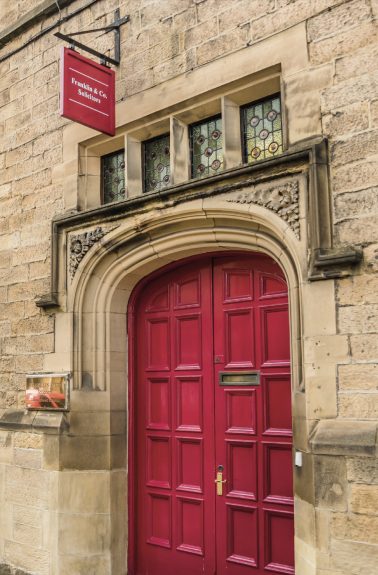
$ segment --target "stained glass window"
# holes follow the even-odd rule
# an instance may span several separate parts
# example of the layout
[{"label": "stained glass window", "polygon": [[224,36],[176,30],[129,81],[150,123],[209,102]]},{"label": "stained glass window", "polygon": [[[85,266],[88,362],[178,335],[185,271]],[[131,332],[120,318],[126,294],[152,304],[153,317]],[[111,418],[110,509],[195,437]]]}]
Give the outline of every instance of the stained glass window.
[{"label": "stained glass window", "polygon": [[103,203],[108,203],[122,200],[126,198],[125,187],[125,159],[124,150],[121,150],[114,153],[101,157],[101,166],[102,188]]},{"label": "stained glass window", "polygon": [[157,191],[163,189],[169,185],[171,180],[170,175],[170,138],[168,133],[164,135],[144,142],[143,146],[144,150],[144,192]]},{"label": "stained glass window", "polygon": [[221,116],[216,116],[192,125],[190,127],[191,162],[192,174],[192,178],[200,178],[219,173],[222,169],[223,165],[223,146],[222,123]]},{"label": "stained glass window", "polygon": [[281,104],[279,95],[275,95],[258,102],[253,103],[243,107],[241,111],[242,116],[243,146],[244,162],[249,163],[276,156],[283,151]]}]

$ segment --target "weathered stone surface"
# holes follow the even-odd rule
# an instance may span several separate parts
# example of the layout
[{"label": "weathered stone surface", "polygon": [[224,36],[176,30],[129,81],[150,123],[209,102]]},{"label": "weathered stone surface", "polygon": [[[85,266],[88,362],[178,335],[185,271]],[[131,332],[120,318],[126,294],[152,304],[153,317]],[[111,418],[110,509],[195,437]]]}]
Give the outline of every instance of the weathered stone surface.
[{"label": "weathered stone surface", "polygon": [[17,542],[39,548],[43,545],[42,536],[42,525],[36,527],[15,522],[13,530],[13,537],[15,542]]},{"label": "weathered stone surface", "polygon": [[59,520],[59,533],[60,547],[62,554],[69,554],[74,547],[77,554],[84,556],[99,553],[104,553],[109,547],[110,530],[109,517],[105,514],[88,514],[82,515],[78,514],[62,513]]},{"label": "weathered stone surface", "polygon": [[323,111],[326,112],[356,103],[365,100],[372,100],[376,95],[376,87],[378,75],[373,73],[360,76],[358,82],[353,78],[344,81],[324,91],[322,99],[323,107]]},{"label": "weathered stone surface", "polygon": [[98,437],[61,437],[60,451],[61,464],[64,469],[91,470],[102,470],[110,468],[110,437],[104,436]]},{"label": "weathered stone surface", "polygon": [[362,275],[360,276],[353,276],[349,278],[346,278],[338,282],[337,291],[337,296],[338,302],[342,305],[350,305],[352,301],[354,305],[363,304],[378,303],[378,277],[374,275],[370,276]]},{"label": "weathered stone surface", "polygon": [[329,420],[324,420],[319,422],[310,440],[314,452],[320,454],[359,455],[374,455],[376,447],[376,436],[377,426],[376,422],[355,421]]},{"label": "weathered stone surface", "polygon": [[7,431],[0,431],[0,464],[7,463],[11,463],[12,459],[13,447],[13,439],[12,434]]},{"label": "weathered stone surface", "polygon": [[350,541],[350,540],[343,541],[333,540],[331,544],[331,565],[337,569],[340,569],[342,574],[353,575],[375,575],[376,571],[378,552],[377,546],[369,544]]},{"label": "weathered stone surface", "polygon": [[5,496],[7,501],[22,505],[29,505],[41,509],[47,509],[49,500],[49,474],[43,470],[28,469],[17,467],[10,467],[6,470],[5,487]]},{"label": "weathered stone surface", "polygon": [[273,0],[266,0],[262,2],[259,0],[237,0],[237,2],[233,2],[228,9],[222,11],[218,16],[219,28],[220,33],[233,27],[234,26],[240,26],[252,19],[254,20],[261,16],[269,13],[273,11],[275,7]]},{"label": "weathered stone surface", "polygon": [[344,140],[335,142],[331,147],[331,159],[334,166],[338,166],[349,163],[353,157],[354,162],[355,161],[364,159],[377,153],[378,149],[378,134],[377,130],[372,131],[367,131]]},{"label": "weathered stone surface", "polygon": [[28,506],[13,505],[13,520],[15,524],[19,524],[28,525],[32,527],[37,528],[42,525],[43,516],[43,512],[39,509]]},{"label": "weathered stone surface", "polygon": [[280,10],[275,13],[273,17],[268,13],[254,22],[254,27],[253,40],[258,40],[285,28],[296,24],[335,4],[335,0],[320,0],[316,3],[309,3],[305,0],[298,0],[294,2],[280,2],[279,6]]},{"label": "weathered stone surface", "polygon": [[78,471],[72,472],[66,471],[61,474],[59,481],[59,496],[60,508],[62,512],[70,513],[105,513],[109,511],[109,499],[110,477],[109,473],[105,472],[84,472]]},{"label": "weathered stone surface", "polygon": [[370,107],[371,122],[373,127],[378,127],[378,100],[375,100],[371,102]]},{"label": "weathered stone surface", "polygon": [[367,216],[367,215],[363,217],[347,219],[337,223],[335,226],[337,236],[341,244],[358,244],[369,243],[375,236],[375,231],[378,225],[378,215]]},{"label": "weathered stone surface", "polygon": [[314,463],[315,497],[316,504],[321,507],[337,510],[347,510],[347,481],[345,459],[331,456],[316,456]]},{"label": "weathered stone surface", "polygon": [[294,489],[296,496],[303,501],[313,505],[315,501],[314,484],[314,462],[313,458],[309,453],[303,452],[302,455],[302,467],[294,467]]},{"label": "weathered stone surface", "polygon": [[376,33],[375,23],[370,21],[365,21],[357,28],[353,30],[352,34],[350,30],[337,29],[337,34],[309,44],[310,61],[315,65],[320,65],[328,61],[353,53],[362,47],[370,45],[371,39],[375,37]]},{"label": "weathered stone surface", "polygon": [[378,419],[378,392],[372,393],[366,393],[348,392],[348,393],[339,393],[339,416],[350,419],[359,419],[357,418],[376,420]]},{"label": "weathered stone surface", "polygon": [[350,509],[355,513],[370,515],[378,515],[378,485],[366,485],[352,484],[350,490],[351,488],[350,501]]},{"label": "weathered stone surface", "polygon": [[339,307],[338,318],[339,331],[342,333],[372,333],[377,330],[378,318],[378,304],[367,304],[358,306],[352,305]]},{"label": "weathered stone surface", "polygon": [[340,220],[350,217],[369,215],[378,211],[378,188],[375,187],[364,190],[360,190],[355,192],[350,192],[338,195],[335,199],[335,219]]},{"label": "weathered stone surface", "polygon": [[352,355],[354,360],[370,360],[370,361],[378,359],[378,334],[367,334],[365,335],[355,335],[350,337],[351,349]]},{"label": "weathered stone surface", "polygon": [[372,484],[378,484],[378,459],[376,458],[373,459],[369,458],[353,458],[347,460],[347,473],[348,481],[351,481],[355,483]]},{"label": "weathered stone surface", "polygon": [[49,575],[49,555],[46,551],[31,546],[10,541],[6,541],[4,551],[5,560],[11,564],[16,565],[22,569],[30,573],[36,572],[40,575]]},{"label": "weathered stone surface", "polygon": [[295,515],[297,519],[297,525],[296,536],[306,542],[310,544],[314,544],[315,534],[315,510],[312,504],[306,502],[299,498],[296,498],[295,503]]},{"label": "weathered stone surface", "polygon": [[341,29],[346,30],[351,28],[355,28],[356,24],[360,23],[371,18],[370,2],[367,0],[354,0],[351,2],[343,3],[332,10],[324,10],[321,14],[310,19],[308,25],[307,32],[309,41],[319,40],[321,38],[334,36]]},{"label": "weathered stone surface", "polygon": [[43,355],[38,355],[32,354],[34,355],[21,355],[16,358],[16,369],[18,373],[26,373],[39,372],[43,371]]},{"label": "weathered stone surface", "polygon": [[366,46],[342,58],[336,59],[335,63],[336,77],[337,81],[341,81],[349,78],[361,76],[361,74],[372,73],[376,71],[375,63],[378,53],[378,47],[374,45],[372,46]]},{"label": "weathered stone surface", "polygon": [[208,41],[202,44],[197,48],[196,53],[197,63],[200,65],[207,63],[215,57],[219,57],[228,53],[232,52],[236,49],[246,47],[249,40],[249,28],[245,26],[241,28],[236,28],[230,32],[224,34]]},{"label": "weathered stone surface", "polygon": [[338,369],[338,379],[340,390],[369,390],[373,391],[378,389],[378,365],[374,363],[375,364],[362,364],[340,365]]},{"label": "weathered stone surface", "polygon": [[25,336],[13,337],[9,337],[5,339],[3,348],[5,353],[11,355],[17,355],[21,353],[51,353],[54,349],[54,335],[49,333],[50,334],[35,335],[31,338]]},{"label": "weathered stone surface", "polygon": [[111,573],[112,563],[110,558],[107,554],[101,555],[98,554],[94,556],[82,555],[76,555],[69,554],[65,555],[61,555],[59,561],[60,571],[60,575],[72,575],[73,573],[82,575],[100,573]]},{"label": "weathered stone surface", "polygon": [[333,538],[342,540],[346,539],[374,544],[378,544],[378,517],[375,517],[358,514],[350,514],[346,515],[341,513],[337,513],[332,516],[331,523],[331,533]]},{"label": "weathered stone surface", "polygon": [[[217,24],[217,19],[214,13],[214,16],[200,24],[188,29],[185,33],[184,42],[185,50],[203,43],[205,38],[207,41],[213,37],[218,35]],[[240,14],[236,17],[240,18]]]},{"label": "weathered stone surface", "polygon": [[28,468],[39,469],[42,467],[42,450],[30,449],[24,449],[14,448],[14,461],[15,465],[22,467]]},{"label": "weathered stone surface", "polygon": [[358,132],[367,129],[369,126],[369,109],[366,102],[359,102],[344,107],[333,109],[331,113],[324,115],[322,119],[324,134],[330,137],[336,138],[336,137],[353,132]]}]

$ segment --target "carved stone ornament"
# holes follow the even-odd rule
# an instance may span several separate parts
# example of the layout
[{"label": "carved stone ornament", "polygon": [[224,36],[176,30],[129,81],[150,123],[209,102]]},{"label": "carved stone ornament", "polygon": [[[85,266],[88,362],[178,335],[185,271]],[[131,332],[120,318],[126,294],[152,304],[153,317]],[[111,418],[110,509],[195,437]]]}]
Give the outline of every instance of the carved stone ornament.
[{"label": "carved stone ornament", "polygon": [[97,227],[97,228],[91,231],[76,235],[71,236],[69,246],[70,255],[69,264],[69,270],[72,279],[77,271],[78,266],[80,262],[91,247],[103,237],[106,233],[101,227]]},{"label": "carved stone ornament", "polygon": [[228,202],[243,204],[255,204],[260,205],[273,211],[285,221],[286,221],[298,239],[300,239],[299,208],[299,188],[297,180],[273,187],[265,188],[255,188],[246,192],[241,193],[234,199],[227,199]]}]

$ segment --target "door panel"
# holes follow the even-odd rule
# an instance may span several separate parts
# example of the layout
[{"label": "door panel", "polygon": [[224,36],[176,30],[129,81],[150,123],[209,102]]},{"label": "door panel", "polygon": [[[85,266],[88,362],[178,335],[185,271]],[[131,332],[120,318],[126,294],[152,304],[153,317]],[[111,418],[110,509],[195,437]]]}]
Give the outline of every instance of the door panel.
[{"label": "door panel", "polygon": [[[216,496],[216,535],[217,575],[246,575],[246,566],[251,566],[248,575],[261,575],[273,572],[294,573],[293,552],[293,537],[285,535],[293,532],[292,454],[290,359],[287,288],[281,269],[270,258],[260,255],[231,258],[215,258],[214,263],[214,352],[216,359],[214,378],[216,464],[224,466],[223,476],[226,481],[225,497]],[[220,385],[220,374],[226,371],[237,373],[257,371],[256,385],[246,385],[245,381],[237,385]],[[289,545],[291,551],[285,555],[281,545]],[[284,544],[279,543],[285,529]],[[230,317],[237,318],[233,325]]]},{"label": "door panel", "polygon": [[228,434],[237,433],[242,433],[250,435],[255,435],[256,433],[257,419],[256,414],[257,407],[256,400],[256,390],[252,389],[245,390],[225,389],[226,415],[226,431]]},{"label": "door panel", "polygon": [[[271,573],[294,573],[291,400],[288,308],[286,283],[280,267],[265,255],[204,258],[166,273],[146,286],[138,299],[136,333],[137,351],[135,407],[136,429],[135,457],[136,477],[135,509],[136,575],[267,575]],[[222,472],[223,484],[215,485],[216,472]],[[235,380],[242,373],[243,381]]]},{"label": "door panel", "polygon": [[214,527],[214,442],[213,399],[210,389],[212,378],[212,312],[211,267],[209,259],[169,273],[150,283],[141,295],[136,309],[137,325],[136,432],[136,498],[135,507],[136,573],[143,575],[191,575],[195,574],[214,575],[215,556]]}]

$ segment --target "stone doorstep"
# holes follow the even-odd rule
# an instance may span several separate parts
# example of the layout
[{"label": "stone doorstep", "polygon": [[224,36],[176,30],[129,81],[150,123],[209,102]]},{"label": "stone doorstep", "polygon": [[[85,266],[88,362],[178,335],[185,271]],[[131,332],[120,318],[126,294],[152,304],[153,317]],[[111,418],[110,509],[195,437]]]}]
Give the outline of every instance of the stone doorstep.
[{"label": "stone doorstep", "polygon": [[336,420],[320,420],[311,435],[310,440],[311,451],[315,454],[357,456],[367,456],[374,457],[376,453],[377,443],[377,432],[378,424],[373,421],[366,421],[358,420],[354,421]]}]

